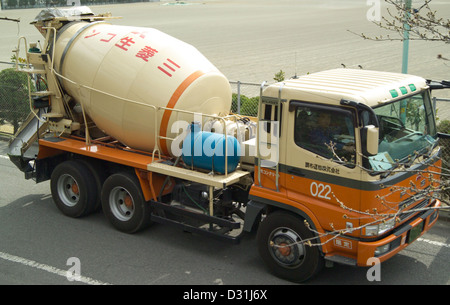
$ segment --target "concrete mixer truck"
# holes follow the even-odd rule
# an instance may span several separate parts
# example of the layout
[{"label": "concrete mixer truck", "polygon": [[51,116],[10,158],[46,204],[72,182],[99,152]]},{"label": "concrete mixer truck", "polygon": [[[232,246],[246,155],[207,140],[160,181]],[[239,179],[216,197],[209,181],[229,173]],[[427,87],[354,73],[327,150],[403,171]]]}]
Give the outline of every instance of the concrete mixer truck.
[{"label": "concrete mixer truck", "polygon": [[246,117],[231,113],[231,87],[225,76],[194,47],[155,29],[113,25],[108,14],[96,15],[84,7],[64,10],[45,9],[32,22],[46,39],[42,45],[20,38],[16,53],[25,52],[26,66],[16,68],[29,75],[29,81],[36,83],[37,90],[30,90],[30,115],[9,145],[10,160],[31,179],[38,183],[49,180],[53,200],[62,213],[71,217],[80,217],[101,209],[114,228],[127,233],[138,232],[152,223],[172,224],[183,230],[238,243],[242,234],[255,231],[259,253],[271,272],[280,277],[296,282],[304,281],[315,275],[325,264],[340,263],[355,266],[371,266],[374,258],[379,262],[385,261],[406,247],[432,227],[437,220],[440,201],[432,194],[439,178],[441,161],[429,82],[417,76],[366,70],[337,69],[314,73],[273,84],[261,83],[258,117]]}]

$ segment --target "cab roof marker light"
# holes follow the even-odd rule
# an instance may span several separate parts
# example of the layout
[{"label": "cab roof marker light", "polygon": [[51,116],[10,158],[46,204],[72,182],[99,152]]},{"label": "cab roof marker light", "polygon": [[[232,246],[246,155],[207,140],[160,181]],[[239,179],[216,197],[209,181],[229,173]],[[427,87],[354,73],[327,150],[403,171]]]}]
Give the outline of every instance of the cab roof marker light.
[{"label": "cab roof marker light", "polygon": [[417,90],[414,84],[410,84],[408,85],[412,93],[413,92]]},{"label": "cab roof marker light", "polygon": [[390,93],[392,97],[393,98],[394,98],[398,97],[398,93],[396,89],[392,89],[391,91],[390,89]]},{"label": "cab roof marker light", "polygon": [[402,94],[407,94],[408,92],[406,87],[403,86],[399,88]]}]

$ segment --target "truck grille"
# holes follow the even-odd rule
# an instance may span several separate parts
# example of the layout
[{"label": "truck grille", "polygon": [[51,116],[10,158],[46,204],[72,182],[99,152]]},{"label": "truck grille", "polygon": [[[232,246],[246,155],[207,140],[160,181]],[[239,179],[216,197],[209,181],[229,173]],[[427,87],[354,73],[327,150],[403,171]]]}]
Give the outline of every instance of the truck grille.
[{"label": "truck grille", "polygon": [[428,199],[424,199],[414,206],[415,207],[410,208],[410,210],[415,210],[410,212],[406,212],[399,215],[399,218],[401,222],[409,218],[413,215],[417,213],[421,213],[421,211],[415,211],[417,209],[425,208],[430,202],[431,201],[427,198]]}]

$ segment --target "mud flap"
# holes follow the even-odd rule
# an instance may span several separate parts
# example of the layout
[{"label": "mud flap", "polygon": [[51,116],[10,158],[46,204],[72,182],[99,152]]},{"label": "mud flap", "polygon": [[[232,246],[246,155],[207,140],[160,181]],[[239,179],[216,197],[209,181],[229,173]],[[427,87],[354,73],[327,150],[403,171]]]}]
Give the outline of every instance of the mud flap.
[{"label": "mud flap", "polygon": [[267,205],[251,200],[247,203],[243,230],[246,232],[250,232],[257,228],[258,223],[259,224],[263,210],[267,207],[265,206]]}]

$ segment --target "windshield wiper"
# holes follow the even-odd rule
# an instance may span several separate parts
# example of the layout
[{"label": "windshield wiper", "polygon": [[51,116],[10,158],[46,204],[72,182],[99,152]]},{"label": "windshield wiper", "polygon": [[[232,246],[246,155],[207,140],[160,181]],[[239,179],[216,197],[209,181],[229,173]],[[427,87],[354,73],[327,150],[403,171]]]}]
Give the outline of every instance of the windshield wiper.
[{"label": "windshield wiper", "polygon": [[[433,145],[430,147],[425,147],[420,150],[424,152],[416,152],[413,154],[405,157],[399,161],[396,162],[390,169],[385,171],[380,174],[380,178],[384,179],[384,178],[388,177],[391,173],[401,165],[402,165],[406,168],[407,168],[411,167],[416,159],[423,156],[428,159],[431,155],[431,153],[437,145],[439,139],[438,139],[433,142],[435,143],[429,142]],[[406,159],[409,159],[408,162],[403,162],[406,161]]]},{"label": "windshield wiper", "polygon": [[431,146],[420,149],[419,152],[415,152],[413,156],[407,156],[412,158],[411,159],[408,163],[404,163],[404,165],[407,169],[408,168],[413,164],[416,159],[420,157],[424,157],[427,159],[429,159],[431,155],[432,152],[437,145],[439,139],[438,139],[433,142],[432,142],[425,138],[425,139]]},{"label": "windshield wiper", "polygon": [[383,179],[389,176],[393,171],[399,167],[400,163],[401,162],[397,162],[388,170],[387,170],[384,172],[380,174],[380,178]]}]

